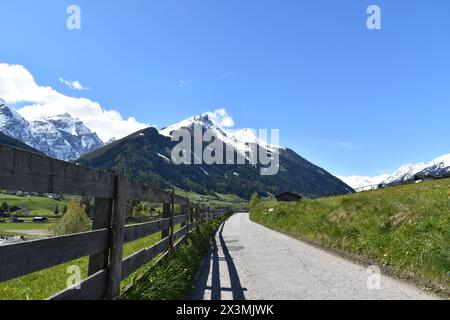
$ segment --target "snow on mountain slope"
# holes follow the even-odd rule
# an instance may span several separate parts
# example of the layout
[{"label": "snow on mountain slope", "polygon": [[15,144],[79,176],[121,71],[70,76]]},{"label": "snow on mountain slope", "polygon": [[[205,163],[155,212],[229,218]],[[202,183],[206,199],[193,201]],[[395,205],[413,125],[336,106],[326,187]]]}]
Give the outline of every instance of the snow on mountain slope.
[{"label": "snow on mountain slope", "polygon": [[418,173],[419,176],[434,175],[444,173],[449,173],[450,171],[450,154],[448,154],[437,158],[427,164],[427,167]]},{"label": "snow on mountain slope", "polygon": [[194,126],[198,125],[205,130],[210,130],[213,134],[215,136],[227,145],[233,147],[238,152],[247,158],[248,158],[248,152],[252,152],[248,149],[248,144],[255,143],[272,152],[278,152],[282,147],[268,143],[260,137],[259,138],[255,130],[246,128],[242,129],[225,129],[217,123],[207,114],[196,116],[184,120],[159,130],[160,134],[171,138],[173,132],[182,129],[189,129],[192,135]]},{"label": "snow on mountain slope", "polygon": [[33,137],[31,131],[29,127],[29,123],[13,109],[8,107],[3,100],[0,100],[0,132],[19,140],[31,146],[33,145]]},{"label": "snow on mountain slope", "polygon": [[441,177],[445,177],[450,176],[450,153],[437,158],[428,163],[408,164],[403,166],[388,178],[381,182],[381,184],[386,185],[391,185],[400,184],[405,182],[409,182],[415,179],[419,179]]},{"label": "snow on mountain slope", "polygon": [[96,134],[91,132],[80,120],[72,118],[69,114],[59,115],[54,116],[37,120],[30,123],[26,120],[12,108],[9,108],[1,98],[0,101],[0,132],[19,140],[49,156],[64,160],[72,160],[78,158],[82,155],[102,146],[103,143]]},{"label": "snow on mountain slope", "polygon": [[383,175],[371,177],[369,176],[351,176],[347,177],[339,176],[337,177],[348,185],[355,189],[357,189],[365,187],[377,185],[386,179],[390,177],[389,173]]},{"label": "snow on mountain slope", "polygon": [[65,139],[61,132],[56,129],[53,124],[48,121],[49,120],[43,118],[43,119],[31,122],[30,125],[31,130],[34,137],[34,147],[49,156],[54,158],[66,160],[75,159],[77,155],[77,153]]},{"label": "snow on mountain slope", "polygon": [[102,146],[103,144],[102,140],[98,137],[96,133],[91,132],[79,119],[73,119],[70,115],[66,113],[66,114],[54,116],[47,118],[50,123],[60,132],[69,143],[76,152],[77,154],[77,158],[84,154],[94,150]]},{"label": "snow on mountain slope", "polygon": [[347,184],[356,189],[374,185],[395,185],[412,181],[415,179],[419,179],[439,177],[450,177],[450,153],[437,158],[428,163],[406,164],[401,167],[391,175],[384,175],[372,177],[356,176],[345,177],[339,176],[338,178],[345,182]]}]

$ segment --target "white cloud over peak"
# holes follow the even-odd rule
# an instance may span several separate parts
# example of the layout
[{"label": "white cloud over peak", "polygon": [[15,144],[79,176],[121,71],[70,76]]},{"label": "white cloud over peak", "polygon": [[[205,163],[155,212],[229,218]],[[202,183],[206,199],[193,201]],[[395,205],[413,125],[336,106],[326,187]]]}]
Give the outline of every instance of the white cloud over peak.
[{"label": "white cloud over peak", "polygon": [[50,87],[41,86],[37,84],[32,74],[23,65],[13,65],[4,63],[0,63],[0,97],[4,99],[8,104],[19,104],[24,106],[17,110],[23,117],[30,121],[41,117],[67,113],[82,121],[103,140],[106,141],[114,137],[118,139],[149,126],[149,125],[138,122],[135,118],[131,117],[124,119],[118,111],[105,109],[98,103],[85,98],[78,98],[69,96],[62,94]]},{"label": "white cloud over peak", "polygon": [[67,86],[72,89],[81,91],[86,90],[90,90],[90,88],[83,86],[79,81],[75,80],[76,81],[66,80],[62,78],[59,79],[61,83],[66,85]]},{"label": "white cloud over peak", "polygon": [[220,125],[221,127],[226,128],[230,128],[234,127],[235,123],[234,120],[230,114],[223,108],[210,112],[205,113],[216,123]]}]

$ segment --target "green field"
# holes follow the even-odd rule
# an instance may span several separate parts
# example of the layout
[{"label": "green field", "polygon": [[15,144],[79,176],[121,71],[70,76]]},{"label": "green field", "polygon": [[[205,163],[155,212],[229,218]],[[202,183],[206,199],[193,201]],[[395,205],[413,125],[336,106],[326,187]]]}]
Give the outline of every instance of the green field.
[{"label": "green field", "polygon": [[31,196],[27,196],[21,197],[12,195],[0,194],[0,204],[6,202],[10,206],[24,206],[29,209],[29,214],[33,216],[54,216],[54,209],[58,206],[60,212],[67,203],[67,200],[57,200],[45,197]]},{"label": "green field", "polygon": [[188,198],[192,201],[196,201],[201,198],[207,200],[201,204],[212,206],[228,206],[240,208],[248,207],[248,202],[241,198],[236,195],[230,194],[224,194],[216,193],[215,196],[209,195],[201,195],[194,192],[185,191],[177,188],[175,191],[178,195]]},{"label": "green field", "polygon": [[327,247],[345,251],[366,258],[382,266],[388,266],[433,284],[445,292],[449,291],[450,253],[450,178],[430,182],[383,189],[338,197],[313,200],[306,200],[294,203],[260,202],[251,209],[251,219],[263,225],[281,232]]}]

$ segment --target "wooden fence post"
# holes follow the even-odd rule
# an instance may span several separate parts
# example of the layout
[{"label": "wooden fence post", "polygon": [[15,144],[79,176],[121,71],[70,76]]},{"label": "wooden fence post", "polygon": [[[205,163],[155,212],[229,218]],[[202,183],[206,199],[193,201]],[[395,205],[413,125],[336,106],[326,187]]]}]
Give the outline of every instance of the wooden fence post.
[{"label": "wooden fence post", "polygon": [[[171,214],[171,204],[169,203],[163,203],[163,213],[162,217],[163,219],[167,219],[170,218]],[[162,230],[162,239],[163,239],[169,236],[170,232],[170,226]]]},{"label": "wooden fence post", "polygon": [[[112,199],[104,198],[94,198],[94,206],[93,223],[92,230],[107,229],[111,228],[112,212]],[[89,257],[89,266],[88,275],[90,276],[103,269],[106,269],[108,265],[109,253],[109,247],[106,251],[95,254]]]},{"label": "wooden fence post", "polygon": [[189,200],[187,200],[187,204],[186,206],[182,206],[181,209],[181,213],[182,215],[186,215],[187,217],[186,221],[181,224],[181,227],[183,227],[187,225],[188,224],[189,210]]},{"label": "wooden fence post", "polygon": [[170,250],[174,249],[173,248],[173,242],[174,226],[174,222],[173,224],[175,209],[175,205],[174,201],[175,193],[174,189],[172,189],[171,199],[171,203],[170,220],[170,236],[169,240],[170,246]]},{"label": "wooden fence post", "polygon": [[191,229],[192,219],[194,210],[193,208],[189,208],[188,211],[188,220],[187,218],[188,225],[187,223],[188,229],[187,228],[188,233],[189,233]]},{"label": "wooden fence post", "polygon": [[111,232],[110,255],[110,262],[107,275],[106,298],[112,300],[119,296],[120,292],[120,286],[122,266],[124,232],[124,228],[126,217],[126,211],[127,193],[129,186],[129,178],[119,175],[117,178],[117,189],[114,203]]}]

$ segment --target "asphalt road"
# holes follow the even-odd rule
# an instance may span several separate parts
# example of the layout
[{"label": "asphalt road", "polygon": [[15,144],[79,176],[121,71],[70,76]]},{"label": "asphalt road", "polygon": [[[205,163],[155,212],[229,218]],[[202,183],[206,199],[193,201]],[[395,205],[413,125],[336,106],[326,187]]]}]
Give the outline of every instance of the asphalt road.
[{"label": "asphalt road", "polygon": [[210,255],[205,261],[195,285],[192,298],[196,300],[282,300],[339,299],[361,299],[365,300],[378,299],[436,299],[438,298],[402,281],[369,272],[367,268],[259,225],[249,220],[249,215],[245,213],[237,213],[224,224],[216,235]]}]

